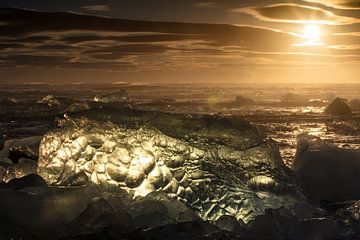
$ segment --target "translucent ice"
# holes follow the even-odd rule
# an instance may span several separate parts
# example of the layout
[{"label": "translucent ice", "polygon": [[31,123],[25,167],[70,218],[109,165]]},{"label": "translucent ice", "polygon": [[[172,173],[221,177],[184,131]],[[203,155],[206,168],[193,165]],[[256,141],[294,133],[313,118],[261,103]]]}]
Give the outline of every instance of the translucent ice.
[{"label": "translucent ice", "polygon": [[72,184],[72,180],[85,175],[88,181],[100,184],[117,186],[129,193],[134,198],[140,198],[156,191],[165,192],[172,198],[182,201],[194,210],[205,220],[215,220],[224,215],[231,215],[246,222],[263,213],[267,208],[290,207],[296,202],[303,201],[302,196],[298,191],[294,180],[283,163],[277,150],[272,143],[261,134],[256,127],[243,120],[234,117],[228,118],[216,116],[198,116],[170,114],[122,109],[113,110],[97,109],[75,114],[63,123],[63,127],[46,134],[41,142],[38,173],[49,183],[57,185]]}]

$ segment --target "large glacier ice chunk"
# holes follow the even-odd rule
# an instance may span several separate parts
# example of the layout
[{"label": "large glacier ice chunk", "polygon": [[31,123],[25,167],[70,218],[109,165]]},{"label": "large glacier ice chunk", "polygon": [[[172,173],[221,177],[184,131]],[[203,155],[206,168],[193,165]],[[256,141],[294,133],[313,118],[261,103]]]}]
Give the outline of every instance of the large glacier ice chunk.
[{"label": "large glacier ice chunk", "polygon": [[282,161],[277,148],[251,124],[237,117],[197,116],[119,109],[115,110],[103,108],[73,114],[64,122],[64,126],[45,135],[40,146],[38,173],[50,184],[65,185],[79,183],[79,179],[105,185],[115,185],[126,191],[134,198],[140,198],[156,191],[165,192],[171,197],[185,203],[199,214],[205,220],[215,220],[224,215],[231,215],[246,222],[263,213],[267,208],[290,207],[296,202],[302,201],[302,195],[298,193],[295,181]]}]

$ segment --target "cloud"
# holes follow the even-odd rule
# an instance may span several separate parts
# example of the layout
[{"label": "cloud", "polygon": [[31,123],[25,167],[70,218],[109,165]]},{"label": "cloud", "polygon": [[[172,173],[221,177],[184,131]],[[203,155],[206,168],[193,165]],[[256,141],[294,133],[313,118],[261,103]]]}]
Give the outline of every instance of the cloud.
[{"label": "cloud", "polygon": [[55,56],[35,55],[30,55],[32,54],[26,55],[19,55],[16,54],[12,55],[8,55],[0,57],[0,59],[5,61],[9,63],[24,66],[46,66],[57,65],[60,63],[67,62],[71,60],[71,57],[67,56]]},{"label": "cloud", "polygon": [[25,45],[14,43],[0,43],[0,49],[2,50],[6,50],[10,49],[19,48],[23,47]]},{"label": "cloud", "polygon": [[360,49],[360,44],[356,44],[352,45],[339,45],[331,46],[330,48],[334,49],[349,50]]},{"label": "cloud", "polygon": [[360,1],[358,0],[305,0],[305,1],[313,3],[317,3],[335,8],[346,9],[351,9],[353,10],[360,9]]},{"label": "cloud", "polygon": [[76,36],[72,36],[64,37],[62,40],[68,43],[78,43],[100,41],[113,41],[136,42],[166,42],[186,40],[199,38],[199,36],[195,36],[195,34],[193,37],[189,35],[185,36],[176,34],[142,34],[132,35],[114,36],[115,35],[108,36],[100,35],[96,35],[92,34],[92,35],[87,34],[89,35]]},{"label": "cloud", "polygon": [[[66,36],[62,38],[65,42],[74,43],[79,43],[89,41],[95,41],[108,40],[120,42],[157,42],[199,40],[212,43],[219,46],[235,45],[250,48],[275,50],[279,48],[279,43],[286,45],[291,45],[296,38],[290,34],[273,29],[267,28],[221,24],[180,23],[176,22],[156,22],[118,19],[81,15],[70,13],[53,13],[14,9],[8,9],[7,13],[0,14],[0,18],[12,22],[12,26],[0,26],[0,36],[25,39],[29,37],[38,35],[43,36],[47,34],[49,37],[58,38],[67,33],[73,33],[68,37]],[[90,31],[95,32],[91,35],[85,33]],[[276,41],[268,41],[272,39],[276,39]],[[122,36],[115,36],[118,34],[122,34]]]},{"label": "cloud", "polygon": [[215,8],[219,7],[218,3],[217,2],[205,1],[203,2],[195,3],[194,6],[201,8]]},{"label": "cloud", "polygon": [[272,5],[257,7],[249,7],[237,9],[231,11],[246,13],[252,15],[261,20],[266,21],[278,22],[301,23],[315,23],[333,25],[342,25],[358,23],[360,22],[360,20],[356,18],[341,16],[336,15],[330,11],[325,10],[317,7],[313,7],[304,5],[292,4],[276,4]]},{"label": "cloud", "polygon": [[51,36],[43,36],[40,35],[36,36],[30,36],[22,38],[16,38],[11,41],[17,42],[32,43],[41,43],[49,41],[53,39],[53,37]]},{"label": "cloud", "polygon": [[360,37],[360,32],[347,32],[345,33],[336,33],[333,35],[342,36],[351,36]]},{"label": "cloud", "polygon": [[63,68],[74,69],[80,69],[95,70],[99,69],[111,71],[123,71],[134,70],[136,66],[132,63],[128,62],[114,62],[94,61],[90,62],[82,61],[76,61],[74,62],[68,62],[61,65],[59,65]]},{"label": "cloud", "polygon": [[88,6],[83,6],[82,9],[86,11],[91,11],[100,12],[108,11],[112,10],[108,7],[110,6],[104,5],[90,5]]},{"label": "cloud", "polygon": [[[186,70],[199,71],[203,69],[211,70],[220,68],[236,70],[265,67],[284,66],[304,65],[315,64],[325,64],[335,56],[350,55],[348,49],[311,49],[317,55],[308,60],[308,56],[302,55],[303,48],[294,48],[293,44],[301,40],[296,35],[277,29],[244,25],[214,24],[145,21],[118,19],[77,14],[66,12],[46,12],[17,9],[0,9],[0,22],[5,21],[10,24],[0,27],[0,48],[4,53],[0,58],[0,67],[7,67],[26,66],[50,69],[77,69],[115,71],[145,71]],[[348,45],[353,47],[360,43],[357,36],[337,35],[330,39],[331,46],[343,46]],[[275,8],[274,13],[268,9],[257,9],[258,14],[265,15],[269,18],[291,18],[289,14],[284,13],[279,17],[279,9]],[[360,53],[355,52],[350,59],[358,58]],[[292,62],[286,60],[291,56]]]}]

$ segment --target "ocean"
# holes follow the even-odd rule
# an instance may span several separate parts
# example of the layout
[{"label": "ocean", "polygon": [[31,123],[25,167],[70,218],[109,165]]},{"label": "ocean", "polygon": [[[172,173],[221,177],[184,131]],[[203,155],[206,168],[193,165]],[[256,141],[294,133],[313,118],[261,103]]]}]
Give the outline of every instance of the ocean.
[{"label": "ocean", "polygon": [[[228,115],[239,116],[255,124],[265,133],[276,142],[282,157],[286,165],[291,166],[296,150],[296,137],[304,132],[319,137],[330,143],[342,148],[351,149],[360,149],[360,103],[360,84],[243,84],[223,85],[171,84],[117,83],[119,84],[89,85],[84,84],[64,85],[44,85],[40,84],[22,85],[0,85],[0,130],[2,143],[8,139],[41,136],[56,125],[56,119],[60,118],[68,111],[80,111],[90,108],[94,102],[94,99],[101,102],[116,107],[128,107],[145,110],[191,114],[205,114],[226,116]],[[352,114],[345,116],[333,116],[324,114],[325,107],[337,97],[346,99],[352,110]]]}]

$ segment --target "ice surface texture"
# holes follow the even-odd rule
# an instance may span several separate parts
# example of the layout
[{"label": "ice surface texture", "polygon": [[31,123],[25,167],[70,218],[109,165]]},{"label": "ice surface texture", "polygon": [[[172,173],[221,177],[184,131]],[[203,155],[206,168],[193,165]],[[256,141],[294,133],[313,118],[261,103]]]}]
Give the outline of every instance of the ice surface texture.
[{"label": "ice surface texture", "polygon": [[38,172],[49,184],[60,185],[72,185],[90,181],[98,184],[115,185],[126,191],[134,198],[140,198],[154,191],[161,191],[185,203],[205,220],[215,220],[224,215],[234,216],[239,220],[247,222],[264,213],[265,209],[284,207],[292,208],[294,204],[303,200],[302,195],[298,193],[295,181],[282,161],[277,148],[253,125],[241,119],[233,117],[205,116],[197,116],[141,111],[129,109],[95,109],[73,114],[63,121],[62,127],[47,134],[43,137],[40,147]]}]

